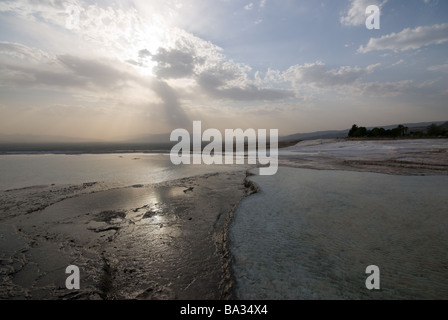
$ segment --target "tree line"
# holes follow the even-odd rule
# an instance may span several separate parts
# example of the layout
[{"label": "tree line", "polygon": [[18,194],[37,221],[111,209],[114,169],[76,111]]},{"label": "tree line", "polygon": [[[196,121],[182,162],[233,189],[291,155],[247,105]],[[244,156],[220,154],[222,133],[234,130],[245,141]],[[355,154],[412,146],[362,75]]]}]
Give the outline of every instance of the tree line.
[{"label": "tree line", "polygon": [[360,127],[354,124],[348,133],[348,137],[353,138],[388,138],[411,137],[437,137],[441,136],[448,137],[448,132],[443,125],[432,124],[427,127],[425,131],[417,131],[419,132],[410,131],[409,128],[403,125],[398,125],[395,129],[374,128],[369,130],[365,127]]}]

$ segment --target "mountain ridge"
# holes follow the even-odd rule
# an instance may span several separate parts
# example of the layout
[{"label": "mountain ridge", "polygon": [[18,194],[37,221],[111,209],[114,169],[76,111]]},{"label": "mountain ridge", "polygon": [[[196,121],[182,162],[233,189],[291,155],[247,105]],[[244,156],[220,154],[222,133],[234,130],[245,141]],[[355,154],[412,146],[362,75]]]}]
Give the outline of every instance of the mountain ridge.
[{"label": "mountain ridge", "polygon": [[[150,134],[134,136],[134,137],[119,141],[106,141],[99,139],[88,139],[72,137],[51,135],[34,135],[22,134],[10,135],[0,134],[0,144],[6,145],[9,144],[56,144],[113,144],[121,145],[132,144],[153,144],[170,143],[170,133],[164,134]],[[292,134],[279,137],[279,142],[299,140],[329,139],[342,138],[347,138],[350,128],[342,130],[327,130]],[[434,122],[400,123],[409,128],[409,131],[419,132],[426,130],[426,127],[434,123],[438,125],[447,126],[448,128],[448,121],[434,121]],[[396,128],[399,124],[394,125],[366,127],[370,130],[376,127],[380,128],[389,129]]]}]

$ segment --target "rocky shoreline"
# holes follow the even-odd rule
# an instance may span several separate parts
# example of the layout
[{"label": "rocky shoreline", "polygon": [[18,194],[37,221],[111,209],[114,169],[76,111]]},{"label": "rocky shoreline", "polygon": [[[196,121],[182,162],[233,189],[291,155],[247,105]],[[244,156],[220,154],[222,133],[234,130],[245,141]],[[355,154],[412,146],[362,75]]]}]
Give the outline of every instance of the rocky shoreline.
[{"label": "rocky shoreline", "polygon": [[[3,192],[0,205],[2,229],[0,274],[1,278],[0,299],[7,299],[232,299],[231,257],[227,249],[227,226],[237,205],[253,188],[250,183],[245,186],[246,172],[241,171],[210,174],[151,185],[137,185],[126,188],[115,188],[97,183],[92,183],[75,186],[41,186]],[[80,267],[81,289],[70,291],[65,288],[65,268],[72,264]]]}]

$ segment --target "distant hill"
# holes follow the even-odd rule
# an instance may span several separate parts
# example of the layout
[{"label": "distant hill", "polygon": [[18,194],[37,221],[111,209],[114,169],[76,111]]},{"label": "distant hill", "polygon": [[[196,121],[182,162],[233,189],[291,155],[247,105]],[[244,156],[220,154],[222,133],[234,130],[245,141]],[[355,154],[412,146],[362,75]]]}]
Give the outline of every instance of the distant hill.
[{"label": "distant hill", "polygon": [[160,150],[169,150],[172,146],[169,140],[169,135],[155,135],[142,137],[127,141],[115,142],[106,142],[99,139],[95,140],[89,140],[70,137],[43,135],[0,135],[0,154],[11,152],[16,153],[26,152],[72,153],[98,153],[121,152],[136,152]]},{"label": "distant hill", "polygon": [[[319,131],[307,133],[299,133],[281,137],[280,136],[279,141],[305,140],[325,139],[329,139],[346,138],[350,129],[345,129],[347,130]],[[400,123],[409,128],[409,131],[418,132],[424,132],[428,126],[434,123],[448,129],[448,122],[444,121],[436,121],[432,122],[408,123]],[[383,128],[387,130],[396,128],[400,124],[395,124],[397,125],[379,126],[367,127],[368,131],[376,127],[379,128]],[[362,126],[362,122],[357,124]]]},{"label": "distant hill", "polygon": [[[87,139],[72,137],[63,136],[47,135],[30,135],[26,134],[6,135],[0,135],[0,143],[27,143],[31,144],[36,143],[40,144],[43,143],[111,143],[111,141],[105,141],[100,138],[98,139]],[[125,140],[119,141],[115,141],[120,144],[131,143],[133,144],[138,143],[166,143],[170,141],[170,133],[166,134],[156,134],[140,135],[129,138]]]},{"label": "distant hill", "polygon": [[441,125],[440,125],[444,130],[448,130],[448,121],[446,122]]},{"label": "distant hill", "polygon": [[154,134],[140,135],[129,138],[122,142],[125,143],[169,143],[170,141],[170,133],[165,133],[167,134]]},{"label": "distant hill", "polygon": [[0,143],[4,144],[13,143],[75,143],[98,142],[102,141],[99,139],[95,141],[86,139],[70,137],[65,136],[45,135],[16,134],[14,135],[0,135]]},{"label": "distant hill", "polygon": [[433,123],[429,123],[417,124],[417,125],[412,127],[408,125],[405,125],[409,127],[409,132],[426,132],[428,126],[434,123],[442,127],[443,129],[448,130],[448,122],[431,122]]},{"label": "distant hill", "polygon": [[[170,133],[165,134],[152,134],[135,136],[124,141],[110,142],[106,142],[99,140],[89,140],[71,137],[44,135],[0,135],[0,153],[7,151],[51,151],[56,150],[61,151],[98,152],[105,152],[117,150],[121,151],[125,150],[130,152],[134,151],[153,150],[169,150],[177,142],[170,142]],[[297,143],[302,140],[327,139],[346,138],[350,129],[336,130],[320,131],[305,133],[300,133],[279,137],[279,146],[286,146]],[[425,132],[428,126],[435,123],[448,131],[448,121],[436,121],[434,122],[408,123],[403,123],[403,125],[408,127],[410,132]],[[395,129],[399,124],[387,126],[377,126],[378,128]],[[375,127],[368,127],[369,131]],[[357,124],[362,126],[362,122]]]},{"label": "distant hill", "polygon": [[303,140],[327,139],[346,138],[350,129],[345,129],[347,130],[331,131],[320,131],[308,133],[299,133],[291,135],[280,137],[279,136],[279,141]]}]

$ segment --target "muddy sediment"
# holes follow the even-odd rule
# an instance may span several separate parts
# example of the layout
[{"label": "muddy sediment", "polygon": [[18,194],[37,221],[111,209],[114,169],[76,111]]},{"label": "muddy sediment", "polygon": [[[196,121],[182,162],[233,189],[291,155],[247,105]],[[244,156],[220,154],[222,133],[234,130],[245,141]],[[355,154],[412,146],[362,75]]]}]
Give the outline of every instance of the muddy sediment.
[{"label": "muddy sediment", "polygon": [[[0,277],[1,276],[0,299],[227,299],[231,298],[232,278],[230,272],[230,258],[226,244],[226,229],[230,215],[247,192],[244,182],[246,171],[210,174],[152,185],[141,185],[118,189],[96,190],[96,184],[77,186],[45,186],[2,192],[10,196],[4,199],[1,209],[2,225]],[[70,291],[65,286],[65,268],[73,264],[80,268],[80,290]]]}]

